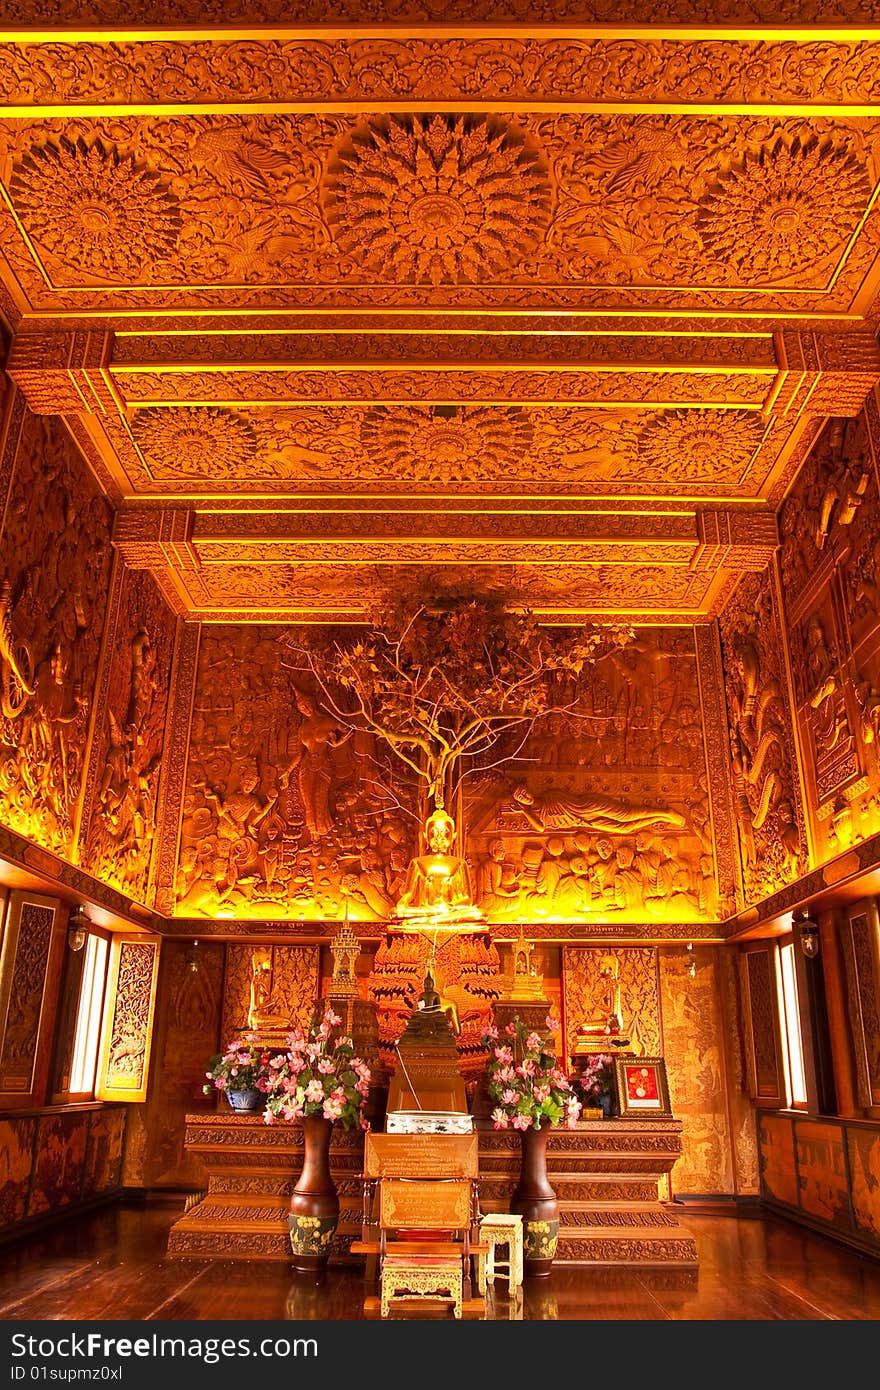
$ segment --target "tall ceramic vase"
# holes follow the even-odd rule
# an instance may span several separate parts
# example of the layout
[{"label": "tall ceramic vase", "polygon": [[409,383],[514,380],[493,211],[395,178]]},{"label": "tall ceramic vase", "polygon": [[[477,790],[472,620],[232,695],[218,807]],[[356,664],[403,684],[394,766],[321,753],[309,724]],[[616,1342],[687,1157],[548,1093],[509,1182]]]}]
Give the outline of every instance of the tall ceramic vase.
[{"label": "tall ceramic vase", "polygon": [[329,1159],[333,1122],[318,1114],[302,1118],[304,1154],[302,1171],[291,1195],[289,1214],[290,1237],[294,1269],[304,1273],[318,1273],[327,1268],[333,1237],[338,1224],[340,1205],[338,1195],[331,1175]]},{"label": "tall ceramic vase", "polygon": [[524,1249],[524,1276],[529,1277],[545,1277],[550,1274],[557,1247],[559,1224],[559,1208],[556,1194],[548,1179],[546,1152],[550,1126],[546,1123],[539,1129],[531,1128],[521,1132],[521,1167],[519,1180],[511,1199],[510,1211],[523,1217]]}]

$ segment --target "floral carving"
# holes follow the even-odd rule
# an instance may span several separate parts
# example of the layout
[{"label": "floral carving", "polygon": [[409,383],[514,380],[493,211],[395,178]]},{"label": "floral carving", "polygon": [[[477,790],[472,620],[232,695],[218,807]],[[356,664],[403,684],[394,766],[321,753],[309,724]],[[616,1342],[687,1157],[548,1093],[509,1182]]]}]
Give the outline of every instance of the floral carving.
[{"label": "floral carving", "polygon": [[14,167],[10,185],[12,200],[24,226],[42,252],[57,261],[103,279],[129,279],[173,254],[181,224],[178,201],[159,177],[116,148],[106,146],[100,139],[71,141],[62,135],[58,140],[35,146]]},{"label": "floral carving", "polygon": [[361,440],[365,453],[393,475],[408,474],[419,480],[428,479],[445,483],[468,480],[474,476],[506,477],[530,447],[534,432],[529,413],[520,407],[499,408],[455,406],[436,406],[426,412],[417,408],[390,408],[379,406],[366,410],[361,427]]},{"label": "floral carving", "polygon": [[782,137],[731,167],[700,200],[697,224],[706,250],[742,282],[779,281],[811,269],[821,269],[832,257],[836,258],[866,208],[871,191],[866,169],[846,147],[815,139],[788,143]]},{"label": "floral carving", "polygon": [[358,263],[397,282],[441,284],[478,283],[519,265],[540,243],[551,216],[551,193],[546,163],[518,128],[497,118],[432,116],[375,118],[344,141],[329,163],[325,184],[325,216],[338,245]]},{"label": "floral carving", "polygon": [[761,440],[764,425],[754,412],[740,411],[678,410],[658,413],[639,429],[637,437],[637,475],[643,478],[656,476],[671,480],[691,482],[695,476],[706,479],[743,473]]},{"label": "floral carving", "polygon": [[133,425],[133,435],[149,467],[155,466],[160,476],[170,472],[173,476],[206,477],[214,478],[225,473],[235,476],[249,467],[257,452],[257,441],[253,424],[230,409],[209,407],[201,409],[172,408],[167,410],[149,409],[138,413]]}]

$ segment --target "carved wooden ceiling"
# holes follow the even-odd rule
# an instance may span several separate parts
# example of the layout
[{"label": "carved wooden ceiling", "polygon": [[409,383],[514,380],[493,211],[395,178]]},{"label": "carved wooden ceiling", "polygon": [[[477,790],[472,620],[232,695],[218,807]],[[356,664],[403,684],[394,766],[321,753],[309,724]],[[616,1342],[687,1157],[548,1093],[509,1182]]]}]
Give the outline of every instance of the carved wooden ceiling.
[{"label": "carved wooden ceiling", "polygon": [[291,7],[269,0],[223,3],[6,0],[0,19],[0,306],[14,335],[7,368],[34,411],[61,413],[118,509],[116,542],[129,564],[153,571],[176,611],[208,620],[357,620],[383,591],[417,580],[501,592],[551,618],[613,613],[684,623],[718,612],[742,572],[763,568],[776,542],[776,511],[827,415],[855,415],[880,372],[875,315],[880,277],[880,4],[676,0],[618,5],[615,29],[597,0],[497,4],[484,24],[473,0],[330,1]]}]

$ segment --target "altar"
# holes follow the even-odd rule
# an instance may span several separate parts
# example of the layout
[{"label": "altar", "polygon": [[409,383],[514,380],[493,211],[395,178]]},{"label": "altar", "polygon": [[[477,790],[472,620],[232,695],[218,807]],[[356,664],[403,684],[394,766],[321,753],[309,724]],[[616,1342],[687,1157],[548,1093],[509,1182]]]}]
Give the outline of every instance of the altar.
[{"label": "altar", "polygon": [[[555,1262],[560,1265],[623,1267],[629,1265],[696,1269],[697,1253],[693,1237],[680,1226],[674,1205],[661,1200],[660,1184],[672,1170],[682,1148],[680,1119],[584,1120],[573,1129],[553,1128],[548,1141],[548,1175],[559,1199],[561,1227]],[[187,1115],[185,1149],[205,1167],[206,1189],[190,1198],[186,1210],[170,1230],[169,1256],[291,1261],[287,1213],[290,1196],[302,1166],[303,1136],[299,1124],[266,1126],[260,1115],[235,1114],[231,1110]],[[353,1264],[362,1258],[351,1253],[350,1246],[361,1234],[364,1132],[334,1126],[329,1163],[340,1200],[340,1217],[331,1252],[331,1264]],[[506,1212],[519,1170],[520,1142],[516,1132],[492,1130],[478,1122],[480,1203],[482,1212]]]}]

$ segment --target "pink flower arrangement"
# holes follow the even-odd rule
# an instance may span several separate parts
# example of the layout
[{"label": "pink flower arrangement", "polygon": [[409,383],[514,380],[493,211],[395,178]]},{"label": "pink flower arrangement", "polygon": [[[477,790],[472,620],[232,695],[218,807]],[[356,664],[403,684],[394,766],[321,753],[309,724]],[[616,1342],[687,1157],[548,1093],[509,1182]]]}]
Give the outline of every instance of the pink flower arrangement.
[{"label": "pink flower arrangement", "polygon": [[217,1092],[241,1091],[259,1089],[258,1081],[269,1055],[256,1043],[253,1034],[247,1034],[228,1044],[224,1052],[216,1054],[209,1060],[209,1070],[205,1073],[207,1080],[202,1089],[205,1095],[211,1095]]},{"label": "pink flower arrangement", "polygon": [[495,1104],[492,1114],[494,1128],[524,1130],[541,1127],[545,1123],[556,1125],[563,1121],[572,1128],[576,1125],[582,1108],[565,1073],[558,1063],[554,1053],[552,1036],[559,1024],[550,1016],[545,1020],[549,1033],[545,1036],[528,1029],[517,1016],[505,1027],[503,1039],[493,1026],[484,1033],[481,1043],[490,1051],[487,1065],[489,1093]]},{"label": "pink flower arrangement", "polygon": [[596,1053],[587,1057],[582,1068],[572,1079],[575,1092],[585,1105],[594,1105],[600,1096],[613,1094],[614,1086],[614,1059],[612,1055]]},{"label": "pink flower arrangement", "polygon": [[368,1128],[363,1113],[370,1086],[371,1071],[362,1059],[353,1055],[353,1043],[350,1037],[333,1035],[341,1022],[341,1018],[328,1008],[319,1023],[314,1024],[308,1035],[297,1029],[290,1035],[290,1049],[272,1055],[256,1083],[257,1088],[265,1092],[267,1098],[264,1118],[267,1124],[274,1124],[276,1120],[291,1121],[314,1115],[340,1122],[344,1128]]}]

